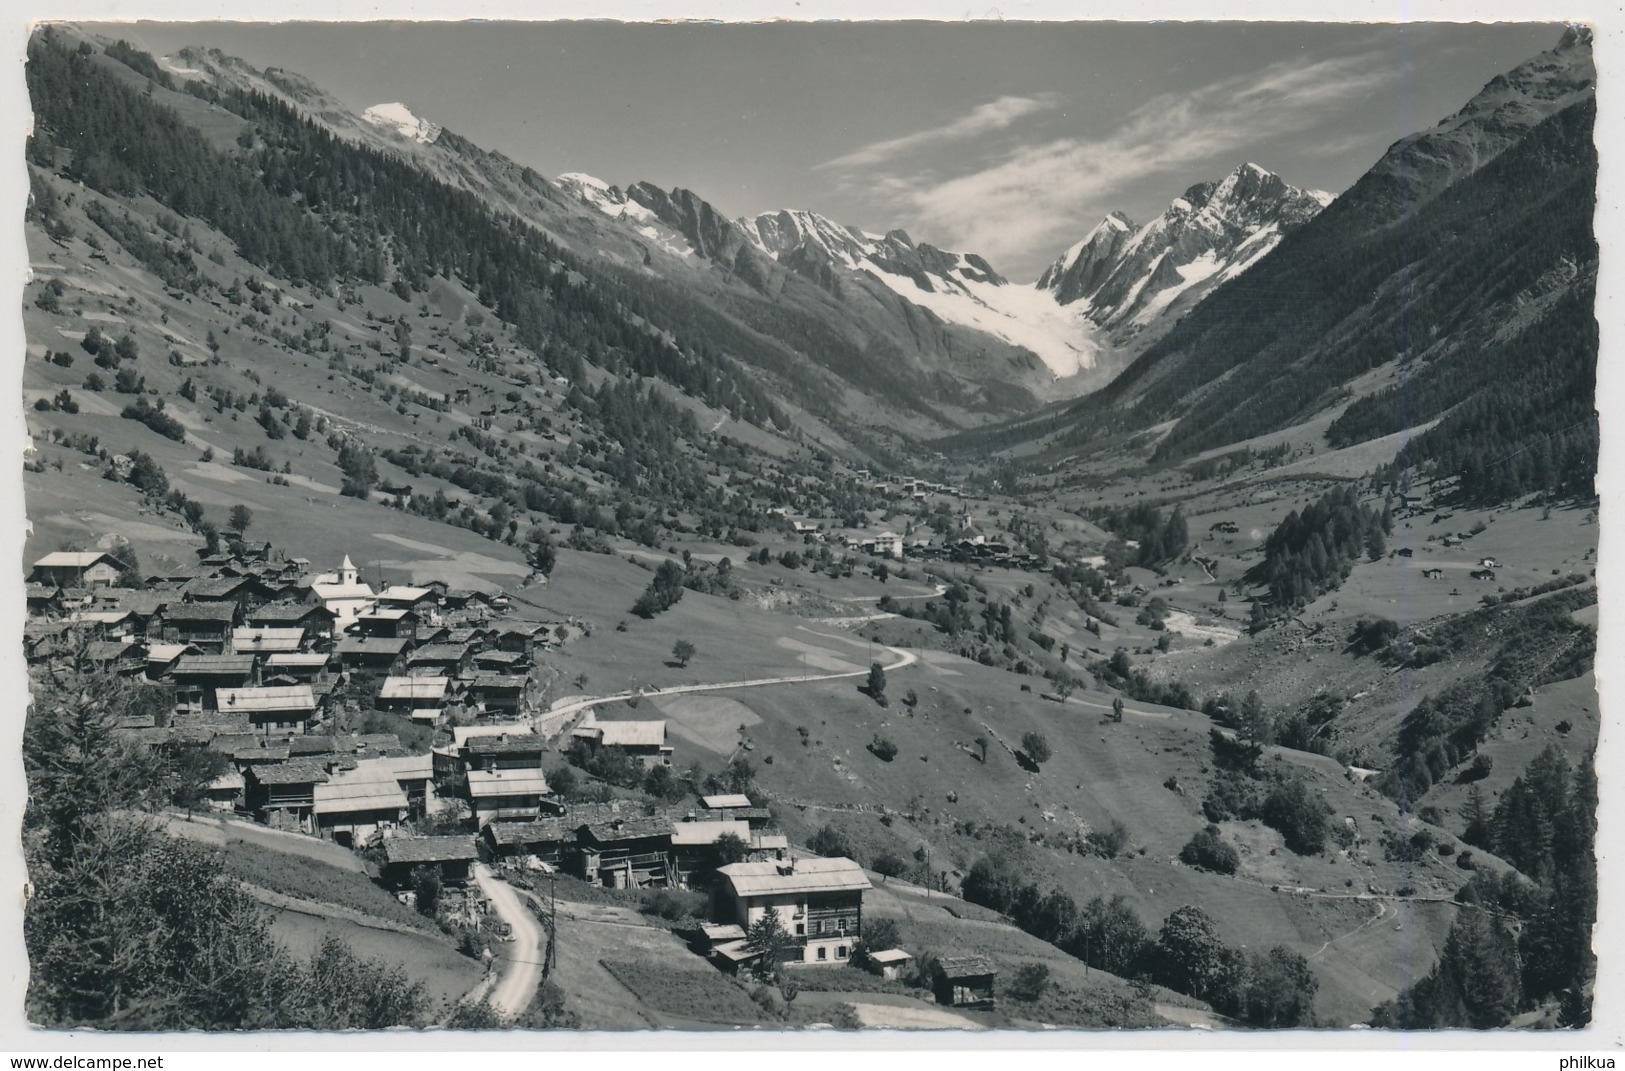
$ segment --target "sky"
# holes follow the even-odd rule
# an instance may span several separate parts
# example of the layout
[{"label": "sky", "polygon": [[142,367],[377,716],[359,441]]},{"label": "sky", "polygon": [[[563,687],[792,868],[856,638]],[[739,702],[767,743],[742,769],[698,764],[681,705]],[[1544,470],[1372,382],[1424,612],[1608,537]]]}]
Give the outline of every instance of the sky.
[{"label": "sky", "polygon": [[872,232],[904,227],[916,241],[981,254],[1012,280],[1028,281],[1113,209],[1143,224],[1196,181],[1217,180],[1247,161],[1267,167],[1295,186],[1341,193],[1397,139],[1451,115],[1491,78],[1558,42],[1557,24],[1057,23],[860,23],[632,25],[608,22],[510,23],[236,24],[216,23],[86,26],[166,55],[189,43],[218,48],[258,66],[299,71],[355,109],[392,101],[549,176],[581,170],[622,186],[638,181],[692,189],[730,216],[801,207]]}]

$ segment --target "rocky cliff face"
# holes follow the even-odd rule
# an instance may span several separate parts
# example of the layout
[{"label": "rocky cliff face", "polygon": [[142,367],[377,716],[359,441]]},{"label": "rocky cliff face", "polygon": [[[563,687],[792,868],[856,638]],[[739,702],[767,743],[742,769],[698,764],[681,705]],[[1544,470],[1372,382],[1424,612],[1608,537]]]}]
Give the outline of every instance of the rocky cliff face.
[{"label": "rocky cliff face", "polygon": [[1332,199],[1328,193],[1298,189],[1259,165],[1247,163],[1218,182],[1202,182],[1192,186],[1156,219],[1138,228],[1122,213],[1112,213],[1041,275],[1037,286],[1063,305],[1080,303],[1091,321],[1127,334],[1144,327],[1176,310],[1186,309],[1217,284],[1236,275],[1277,244],[1282,237],[1315,216]]}]

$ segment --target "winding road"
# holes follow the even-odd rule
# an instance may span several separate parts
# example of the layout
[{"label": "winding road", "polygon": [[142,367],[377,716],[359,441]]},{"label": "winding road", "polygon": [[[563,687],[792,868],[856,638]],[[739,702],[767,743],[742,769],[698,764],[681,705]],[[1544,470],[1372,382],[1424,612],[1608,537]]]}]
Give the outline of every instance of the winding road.
[{"label": "winding road", "polygon": [[[713,683],[674,686],[637,692],[625,691],[611,695],[573,700],[559,700],[543,717],[551,719],[573,715],[597,706],[621,701],[636,696],[646,698],[786,684],[796,684],[866,677],[870,671],[866,669],[814,675],[797,675]],[[888,672],[915,664],[919,659],[918,654],[903,648],[885,646],[884,649],[897,656],[896,661],[883,667]]]},{"label": "winding road", "polygon": [[517,1018],[530,1003],[540,981],[545,949],[545,936],[541,924],[510,886],[495,876],[484,863],[475,864],[474,875],[479,887],[499,916],[511,927],[514,940],[501,958],[503,964],[501,977],[486,999],[501,1016]]}]

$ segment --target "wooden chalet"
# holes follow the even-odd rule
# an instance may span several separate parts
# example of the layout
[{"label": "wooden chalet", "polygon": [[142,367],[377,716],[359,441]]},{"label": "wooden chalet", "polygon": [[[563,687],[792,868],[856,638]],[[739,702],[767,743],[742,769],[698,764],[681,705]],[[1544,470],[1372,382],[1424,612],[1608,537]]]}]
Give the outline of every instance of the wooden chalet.
[{"label": "wooden chalet", "polygon": [[381,638],[347,637],[337,642],[335,653],[346,671],[379,675],[392,675],[405,664],[405,659],[413,647],[412,640],[404,638]]},{"label": "wooden chalet", "polygon": [[436,868],[444,885],[465,886],[471,878],[472,865],[478,857],[474,836],[467,835],[422,837],[394,836],[384,838],[383,846],[385,859],[380,878],[386,886],[395,889],[411,888],[413,870],[423,865]]},{"label": "wooden chalet", "polygon": [[48,616],[61,612],[62,587],[54,584],[28,583],[25,589],[27,613],[34,616]]},{"label": "wooden chalet", "polygon": [[209,746],[226,755],[240,772],[253,765],[269,765],[289,761],[292,757],[291,749],[287,740],[280,740],[249,732],[216,735]]},{"label": "wooden chalet", "polygon": [[246,807],[268,823],[279,815],[295,823],[307,832],[312,830],[316,786],[327,783],[330,774],[320,765],[311,761],[286,761],[277,763],[249,765],[244,771]]},{"label": "wooden chalet", "polygon": [[94,667],[126,677],[145,676],[147,666],[145,644],[126,640],[93,640],[85,646],[85,658]]},{"label": "wooden chalet", "polygon": [[484,717],[517,717],[522,711],[524,698],[529,686],[528,676],[522,675],[484,672],[477,672],[462,678],[468,700],[477,706]]},{"label": "wooden chalet", "polygon": [[374,704],[378,709],[408,716],[415,722],[433,724],[445,710],[448,697],[448,678],[441,676],[392,676],[384,678]]},{"label": "wooden chalet", "polygon": [[646,766],[671,765],[674,749],[666,741],[667,722],[663,720],[652,720],[594,722],[576,729],[576,735],[586,737],[598,747],[616,748]]},{"label": "wooden chalet", "polygon": [[408,675],[438,675],[448,677],[457,677],[467,673],[473,669],[473,649],[469,643],[437,642],[424,644],[411,651],[406,662]]},{"label": "wooden chalet", "polygon": [[278,592],[253,575],[236,576],[211,576],[199,577],[187,582],[180,590],[183,599],[187,602],[232,602],[245,612],[250,608],[271,601]]},{"label": "wooden chalet", "polygon": [[313,640],[328,640],[332,639],[334,616],[320,604],[297,602],[272,602],[250,609],[245,615],[245,620],[248,625],[261,628],[300,628]]},{"label": "wooden chalet", "polygon": [[617,888],[674,887],[678,882],[670,851],[672,823],[666,817],[651,818],[617,818],[581,825],[576,832],[576,845],[572,862],[575,873],[589,882]]},{"label": "wooden chalet", "polygon": [[409,607],[388,607],[380,605],[374,609],[359,614],[356,619],[356,630],[364,637],[404,638],[418,640],[420,626],[425,625],[423,617]]},{"label": "wooden chalet", "polygon": [[233,631],[241,621],[242,610],[235,602],[171,602],[158,609],[149,623],[148,638],[164,642],[193,644],[206,653],[219,654],[224,653]]},{"label": "wooden chalet", "polygon": [[741,821],[682,821],[671,824],[671,851],[678,882],[686,886],[694,875],[714,870],[723,863],[717,843],[725,836],[736,837],[748,852],[752,837],[749,826]]},{"label": "wooden chalet", "polygon": [[302,650],[305,637],[304,629],[297,627],[286,628],[262,626],[242,626],[233,629],[230,639],[230,654],[250,654],[263,657],[275,654],[297,653]]},{"label": "wooden chalet", "polygon": [[533,663],[529,655],[515,652],[494,649],[476,652],[471,659],[476,670],[515,675],[527,674]]},{"label": "wooden chalet", "polygon": [[438,607],[441,594],[434,586],[390,585],[378,593],[376,597],[379,607],[399,608],[418,611],[420,615],[426,615]]},{"label": "wooden chalet", "polygon": [[947,1006],[975,1009],[991,1009],[995,1007],[994,989],[997,969],[989,957],[981,955],[950,956],[939,960],[934,973],[933,988],[938,1003]]},{"label": "wooden chalet", "polygon": [[492,861],[536,870],[538,863],[556,869],[562,866],[569,847],[574,844],[574,835],[561,818],[543,818],[521,822],[509,821],[493,822],[484,826],[480,835],[485,854]]},{"label": "wooden chalet", "polygon": [[394,826],[406,818],[408,811],[407,794],[389,764],[391,760],[358,761],[353,768],[334,770],[326,782],[314,785],[313,810],[317,834],[348,847],[364,841],[373,831]]},{"label": "wooden chalet", "polygon": [[216,688],[216,707],[224,713],[245,714],[256,730],[269,731],[289,730],[304,733],[317,718],[316,702],[310,686],[302,684],[289,686],[226,688]]},{"label": "wooden chalet", "polygon": [[203,795],[205,801],[211,808],[228,811],[234,810],[244,803],[245,783],[244,775],[236,769],[228,769],[204,786]]},{"label": "wooden chalet", "polygon": [[318,652],[283,652],[270,654],[264,657],[261,672],[266,684],[278,681],[313,684],[326,679],[331,659],[329,654]]},{"label": "wooden chalet", "polygon": [[184,654],[175,660],[167,676],[175,688],[177,714],[218,710],[217,689],[246,688],[254,678],[255,660],[251,655]]},{"label": "wooden chalet", "polygon": [[549,632],[548,626],[544,624],[527,622],[503,625],[498,632],[496,645],[498,650],[524,655],[528,658],[534,657],[536,646],[544,641]]},{"label": "wooden chalet", "polygon": [[487,611],[490,607],[486,597],[480,592],[470,589],[448,589],[440,595],[441,606],[448,611]]},{"label": "wooden chalet", "polygon": [[757,830],[752,832],[748,840],[749,850],[747,860],[756,862],[769,861],[781,862],[792,858],[792,853],[788,838],[785,834]]},{"label": "wooden chalet", "polygon": [[111,587],[121,579],[123,570],[118,560],[108,553],[93,551],[57,551],[46,555],[34,563],[30,579],[37,583],[63,588],[86,587]]},{"label": "wooden chalet", "polygon": [[747,822],[752,830],[759,830],[772,823],[772,813],[768,808],[754,805],[745,794],[719,794],[702,797],[701,801],[705,809],[704,818],[711,820],[741,820]]},{"label": "wooden chalet", "polygon": [[146,676],[152,680],[168,679],[180,658],[187,655],[197,655],[201,653],[195,646],[189,644],[149,642],[145,644],[146,654]]},{"label": "wooden chalet", "polygon": [[543,738],[532,733],[482,734],[469,737],[461,748],[460,753],[469,771],[541,769],[546,748]]},{"label": "wooden chalet", "polygon": [[552,792],[542,770],[538,766],[525,768],[471,770],[465,775],[470,804],[477,827],[498,820],[533,820],[541,815],[544,801]]}]

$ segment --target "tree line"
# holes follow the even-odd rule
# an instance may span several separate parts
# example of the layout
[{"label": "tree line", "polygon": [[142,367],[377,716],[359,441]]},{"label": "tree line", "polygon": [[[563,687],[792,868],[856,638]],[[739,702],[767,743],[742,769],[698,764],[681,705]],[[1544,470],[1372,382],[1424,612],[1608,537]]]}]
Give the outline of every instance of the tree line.
[{"label": "tree line", "polygon": [[1020,880],[1030,870],[1018,859],[998,853],[980,858],[965,877],[961,892],[966,899],[1009,915],[1021,928],[1095,967],[1126,978],[1147,980],[1206,1001],[1217,1011],[1255,1027],[1278,1028],[1313,1025],[1318,982],[1303,956],[1281,945],[1253,953],[1224,943],[1211,916],[1198,906],[1186,906],[1172,911],[1154,937],[1124,896],[1094,897],[1080,909],[1071,896],[1058,888],[1045,893],[1038,884]]},{"label": "tree line", "polygon": [[360,957],[340,940],[328,939],[309,958],[292,955],[272,940],[268,915],[224,868],[221,858],[202,845],[168,836],[145,813],[154,807],[195,798],[224,765],[222,756],[191,748],[157,751],[119,735],[119,719],[163,700],[163,693],[89,667],[82,651],[36,677],[22,750],[30,795],[22,836],[32,893],[25,905],[24,936],[31,967],[25,1007],[30,1020],[43,1026],[120,1030],[369,1029],[422,1024],[429,1004],[423,988],[397,966]]}]

